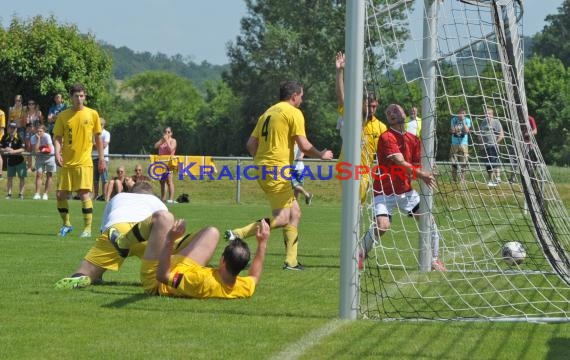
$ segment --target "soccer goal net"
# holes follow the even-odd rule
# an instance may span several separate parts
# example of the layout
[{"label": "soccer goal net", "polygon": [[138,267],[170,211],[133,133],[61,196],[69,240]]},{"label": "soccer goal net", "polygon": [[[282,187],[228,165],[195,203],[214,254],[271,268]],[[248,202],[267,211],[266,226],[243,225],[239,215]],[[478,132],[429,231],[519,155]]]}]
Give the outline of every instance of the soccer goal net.
[{"label": "soccer goal net", "polygon": [[[422,167],[434,168],[438,187],[432,191],[416,181],[412,185],[420,195],[419,221],[395,210],[391,218],[391,229],[379,237],[368,231],[375,226],[372,189],[361,209],[359,247],[369,246],[370,250],[360,273],[360,311],[362,317],[374,319],[411,319],[519,321],[570,321],[570,217],[536,143],[529,118],[524,87],[524,59],[522,29],[523,0],[381,0],[366,0],[365,89],[380,95],[379,119],[383,119],[383,109],[390,103],[400,103],[409,115],[411,107],[417,106],[421,119],[422,161]],[[431,262],[437,256],[447,271],[431,271]],[[466,145],[469,158],[450,157],[451,149],[456,154]],[[462,126],[467,122],[468,132]]]}]

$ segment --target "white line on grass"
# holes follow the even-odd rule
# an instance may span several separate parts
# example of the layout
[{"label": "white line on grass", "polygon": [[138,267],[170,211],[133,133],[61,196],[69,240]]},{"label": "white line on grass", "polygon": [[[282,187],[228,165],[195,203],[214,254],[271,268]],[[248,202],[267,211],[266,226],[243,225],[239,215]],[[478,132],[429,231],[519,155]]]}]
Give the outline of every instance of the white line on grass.
[{"label": "white line on grass", "polygon": [[321,339],[322,339],[337,331],[342,327],[351,322],[350,320],[343,320],[337,319],[332,321],[304,336],[298,341],[290,345],[272,358],[274,360],[292,360],[297,359],[310,349],[319,343]]}]

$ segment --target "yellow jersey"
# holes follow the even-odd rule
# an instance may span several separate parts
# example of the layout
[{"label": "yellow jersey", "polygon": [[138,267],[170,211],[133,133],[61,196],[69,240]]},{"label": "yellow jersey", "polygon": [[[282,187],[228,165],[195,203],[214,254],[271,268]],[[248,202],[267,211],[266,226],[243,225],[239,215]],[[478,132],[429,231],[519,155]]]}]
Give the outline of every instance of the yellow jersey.
[{"label": "yellow jersey", "polygon": [[255,279],[250,276],[237,276],[235,284],[231,287],[224,284],[220,277],[217,269],[212,268],[199,265],[191,259],[178,255],[173,255],[168,284],[159,284],[158,292],[160,295],[184,297],[197,298],[217,298],[226,299],[249,298],[254,294],[256,286]]},{"label": "yellow jersey", "polygon": [[[388,130],[388,127],[380,120],[373,115],[371,119],[366,121],[362,126],[361,151],[361,165],[372,166],[377,149],[378,140],[382,134]],[[338,111],[341,116],[344,114],[344,108],[339,106]],[[341,160],[343,158],[342,153],[340,157]]]},{"label": "yellow jersey", "polygon": [[257,138],[259,143],[254,159],[255,165],[268,165],[280,167],[292,165],[294,161],[294,136],[306,136],[305,127],[305,120],[301,110],[287,102],[283,101],[272,106],[259,118],[251,136]]},{"label": "yellow jersey", "polygon": [[99,116],[96,110],[84,106],[83,109],[78,111],[69,108],[59,113],[53,131],[54,137],[62,136],[62,147],[63,167],[92,167],[92,147],[93,136],[101,133],[102,129]]},{"label": "yellow jersey", "polygon": [[4,134],[4,130],[6,126],[5,114],[1,109],[0,112],[0,137]]}]

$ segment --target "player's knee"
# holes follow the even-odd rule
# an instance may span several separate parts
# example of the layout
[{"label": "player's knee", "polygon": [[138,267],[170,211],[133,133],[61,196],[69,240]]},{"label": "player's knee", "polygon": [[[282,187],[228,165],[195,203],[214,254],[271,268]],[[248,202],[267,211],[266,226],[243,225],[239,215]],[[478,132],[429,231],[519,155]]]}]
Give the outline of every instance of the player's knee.
[{"label": "player's knee", "polygon": [[157,211],[152,214],[152,220],[153,224],[160,223],[167,225],[170,225],[174,223],[174,218],[173,214],[168,211],[164,210],[159,210],[161,211]]},{"label": "player's knee", "polygon": [[207,226],[204,230],[205,235],[209,238],[217,242],[219,242],[218,241],[220,237],[220,233],[218,229],[216,227],[212,226]]}]

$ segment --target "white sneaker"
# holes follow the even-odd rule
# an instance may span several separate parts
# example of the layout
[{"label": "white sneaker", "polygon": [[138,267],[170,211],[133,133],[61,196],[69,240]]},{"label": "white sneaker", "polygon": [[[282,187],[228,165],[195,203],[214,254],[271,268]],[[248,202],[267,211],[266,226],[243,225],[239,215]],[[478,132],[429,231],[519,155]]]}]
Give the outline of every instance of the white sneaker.
[{"label": "white sneaker", "polygon": [[491,181],[490,180],[487,184],[487,186],[492,187],[496,187],[497,185],[495,182]]},{"label": "white sneaker", "polygon": [[48,194],[46,193],[45,192],[42,196],[42,200],[48,200]]},{"label": "white sneaker", "polygon": [[35,193],[34,197],[33,195],[33,200],[40,200],[41,198],[40,194],[39,193]]}]

